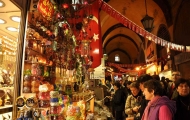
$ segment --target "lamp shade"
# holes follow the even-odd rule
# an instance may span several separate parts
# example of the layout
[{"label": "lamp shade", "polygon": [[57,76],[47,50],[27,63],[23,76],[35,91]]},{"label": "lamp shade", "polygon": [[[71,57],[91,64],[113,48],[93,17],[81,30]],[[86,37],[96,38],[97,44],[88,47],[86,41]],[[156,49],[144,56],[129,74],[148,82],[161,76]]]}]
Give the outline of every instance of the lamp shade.
[{"label": "lamp shade", "polygon": [[141,20],[141,22],[143,25],[146,31],[147,30],[149,32],[151,32],[153,28],[154,18],[151,17],[147,15]]}]

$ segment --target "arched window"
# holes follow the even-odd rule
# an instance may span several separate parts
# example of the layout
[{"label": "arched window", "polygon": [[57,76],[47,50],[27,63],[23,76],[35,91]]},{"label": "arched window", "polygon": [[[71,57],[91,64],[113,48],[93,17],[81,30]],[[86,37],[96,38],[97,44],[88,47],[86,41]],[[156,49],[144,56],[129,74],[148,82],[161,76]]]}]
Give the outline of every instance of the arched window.
[{"label": "arched window", "polygon": [[115,56],[115,62],[120,62],[120,57],[117,53]]}]

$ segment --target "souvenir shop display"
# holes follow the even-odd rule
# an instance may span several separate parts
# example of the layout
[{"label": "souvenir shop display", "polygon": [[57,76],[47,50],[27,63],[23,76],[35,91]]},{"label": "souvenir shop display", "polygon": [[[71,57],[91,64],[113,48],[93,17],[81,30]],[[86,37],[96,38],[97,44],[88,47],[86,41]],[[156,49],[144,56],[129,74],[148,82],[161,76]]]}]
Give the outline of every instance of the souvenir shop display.
[{"label": "souvenir shop display", "polygon": [[[29,10],[27,14],[27,24],[25,32],[23,67],[23,71],[21,83],[21,96],[17,97],[16,104],[18,109],[17,120],[40,120],[85,120],[88,112],[94,113],[94,97],[93,92],[89,90],[88,79],[89,81],[89,74],[88,69],[96,67],[100,65],[101,51],[101,48],[98,39],[99,30],[98,17],[98,13],[96,5],[98,5],[98,1],[82,1],[76,3],[72,1],[62,0],[38,0],[36,9]],[[95,49],[100,51],[99,54],[91,52]],[[31,1],[31,7],[35,1]],[[96,57],[93,55],[96,54]]]}]

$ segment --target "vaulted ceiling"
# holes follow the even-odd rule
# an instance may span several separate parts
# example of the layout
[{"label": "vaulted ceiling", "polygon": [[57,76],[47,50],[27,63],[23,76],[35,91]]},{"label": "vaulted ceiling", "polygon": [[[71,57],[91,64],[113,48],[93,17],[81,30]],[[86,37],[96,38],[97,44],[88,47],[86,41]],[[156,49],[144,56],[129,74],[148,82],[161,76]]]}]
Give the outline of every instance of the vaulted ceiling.
[{"label": "vaulted ceiling", "polygon": [[[102,35],[103,47],[104,51],[108,56],[108,61],[113,62],[114,62],[114,58],[117,53],[121,58],[120,63],[130,64],[131,63],[140,63],[145,62],[145,52],[147,41],[147,40],[137,34],[120,23],[114,18],[102,10],[101,9],[100,16]],[[114,9],[118,11],[120,13],[139,26],[143,28],[143,26],[141,22],[141,20],[146,14],[145,1],[143,0],[107,0],[106,2]],[[172,25],[171,10],[170,12],[169,3],[165,0],[147,0],[147,14],[152,17],[154,18],[154,28],[152,32],[152,33],[156,35],[160,25],[163,24],[168,27]]]}]

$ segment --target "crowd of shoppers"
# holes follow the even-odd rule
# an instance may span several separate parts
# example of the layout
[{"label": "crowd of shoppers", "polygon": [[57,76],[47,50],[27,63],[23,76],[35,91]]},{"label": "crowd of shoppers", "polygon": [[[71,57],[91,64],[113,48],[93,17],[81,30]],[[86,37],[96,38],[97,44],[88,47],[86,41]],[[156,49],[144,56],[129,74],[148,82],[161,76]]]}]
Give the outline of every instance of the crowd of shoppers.
[{"label": "crowd of shoppers", "polygon": [[147,74],[139,76],[137,80],[132,82],[127,80],[123,81],[115,81],[109,86],[113,86],[114,90],[111,92],[115,91],[113,95],[110,99],[111,103],[113,116],[115,117],[115,120],[190,120],[190,80],[182,78],[180,72],[176,71],[172,71],[172,80],[170,80],[164,77],[164,75],[160,80],[159,76],[151,76]]}]

